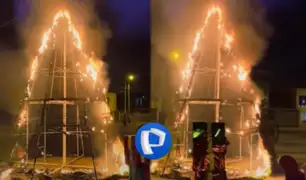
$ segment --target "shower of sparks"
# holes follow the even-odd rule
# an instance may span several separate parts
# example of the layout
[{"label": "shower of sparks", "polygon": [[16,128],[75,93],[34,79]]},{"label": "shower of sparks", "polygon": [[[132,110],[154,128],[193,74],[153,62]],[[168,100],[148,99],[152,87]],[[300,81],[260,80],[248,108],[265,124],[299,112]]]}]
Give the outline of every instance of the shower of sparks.
[{"label": "shower of sparks", "polygon": [[[99,60],[95,61],[84,52],[82,50],[82,42],[79,34],[71,20],[70,14],[66,10],[62,10],[56,13],[54,17],[52,26],[48,29],[47,29],[42,38],[41,45],[38,50],[38,55],[34,57],[31,68],[30,76],[26,88],[26,95],[25,100],[31,97],[33,83],[36,77],[37,71],[42,54],[49,48],[48,45],[50,38],[55,37],[55,34],[53,34],[54,29],[58,26],[59,20],[64,19],[68,22],[68,30],[72,35],[73,43],[75,47],[82,53],[83,58],[87,60],[88,64],[85,65],[86,69],[85,71],[81,70],[79,72],[82,76],[81,81],[89,76],[92,80],[95,86],[98,77],[99,71],[103,65],[103,62]],[[17,125],[20,127],[24,125],[27,121],[27,107],[26,103],[23,103],[22,107],[19,113],[19,117]],[[102,79],[102,86],[101,90],[104,95],[107,91],[104,83]],[[76,62],[76,67],[81,68],[80,62]],[[108,121],[112,120],[112,118],[107,119],[103,121]],[[100,88],[97,88],[98,92],[100,92]],[[109,110],[105,111],[109,113]]]},{"label": "shower of sparks", "polygon": [[259,177],[265,177],[270,176],[271,172],[271,165],[270,156],[266,149],[265,149],[263,144],[262,139],[260,139],[258,149],[258,155],[257,159],[263,160],[262,161],[262,166],[257,167],[255,174],[252,176]]}]

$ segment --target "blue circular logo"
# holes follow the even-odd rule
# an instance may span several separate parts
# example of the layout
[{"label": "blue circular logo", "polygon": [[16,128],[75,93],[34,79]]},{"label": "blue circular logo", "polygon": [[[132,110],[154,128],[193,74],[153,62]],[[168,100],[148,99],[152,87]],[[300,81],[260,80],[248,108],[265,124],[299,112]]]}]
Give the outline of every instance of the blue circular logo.
[{"label": "blue circular logo", "polygon": [[139,129],[138,130],[135,137],[135,145],[137,150],[140,154],[142,156],[147,159],[154,160],[159,159],[165,156],[170,150],[172,146],[172,138],[170,133],[168,129],[164,126],[158,123],[149,123],[144,125]]}]

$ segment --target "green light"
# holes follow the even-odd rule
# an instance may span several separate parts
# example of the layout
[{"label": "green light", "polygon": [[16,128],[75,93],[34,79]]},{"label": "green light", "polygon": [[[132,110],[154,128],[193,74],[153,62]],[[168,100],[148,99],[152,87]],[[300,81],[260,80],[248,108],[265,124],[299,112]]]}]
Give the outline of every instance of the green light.
[{"label": "green light", "polygon": [[193,138],[197,138],[204,133],[204,130],[196,129],[197,130],[193,131],[192,136]]}]

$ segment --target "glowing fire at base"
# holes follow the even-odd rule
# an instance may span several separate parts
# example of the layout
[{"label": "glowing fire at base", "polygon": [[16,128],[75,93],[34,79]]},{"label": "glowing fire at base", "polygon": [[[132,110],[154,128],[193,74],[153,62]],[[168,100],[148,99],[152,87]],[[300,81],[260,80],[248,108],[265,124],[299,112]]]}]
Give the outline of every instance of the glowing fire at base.
[{"label": "glowing fire at base", "polygon": [[119,171],[121,175],[124,175],[129,173],[129,167],[125,164],[121,166]]},{"label": "glowing fire at base", "polygon": [[259,158],[262,162],[262,166],[260,166],[256,169],[255,176],[258,177],[266,177],[270,176],[271,172],[271,165],[270,156],[266,149],[264,148],[263,143],[261,138],[260,140],[258,150],[258,160]]},{"label": "glowing fire at base", "polygon": [[[263,141],[260,137],[258,145],[258,155],[257,159],[261,160],[262,161],[262,165],[258,167],[257,168],[254,176],[257,177],[266,177],[270,176],[271,172],[271,165],[270,156],[266,149],[265,148],[263,144]],[[254,111],[255,113],[259,115],[261,114],[260,109],[260,98],[256,98],[255,102]]]},{"label": "glowing fire at base", "polygon": [[13,169],[11,168],[6,170],[0,174],[0,179],[6,180],[4,179],[10,179],[10,175],[13,171]]},{"label": "glowing fire at base", "polygon": [[123,175],[129,173],[129,168],[125,163],[124,144],[123,146],[123,144],[119,137],[117,137],[117,138],[113,144],[113,152],[116,158],[116,164],[119,168],[119,173]]}]

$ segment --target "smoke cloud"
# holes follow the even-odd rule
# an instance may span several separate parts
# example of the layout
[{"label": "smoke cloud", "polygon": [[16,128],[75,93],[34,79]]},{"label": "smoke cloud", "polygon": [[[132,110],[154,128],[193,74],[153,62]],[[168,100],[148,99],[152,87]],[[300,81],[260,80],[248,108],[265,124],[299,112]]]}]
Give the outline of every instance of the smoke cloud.
[{"label": "smoke cloud", "polygon": [[26,58],[24,54],[25,52],[22,50],[16,51],[18,50],[8,50],[1,46],[0,57],[1,55],[0,68],[1,79],[0,102],[0,109],[5,111],[11,114],[11,115],[15,115],[18,111],[20,107],[19,104],[20,100],[24,98],[24,88],[26,84],[26,76],[25,78],[26,70],[26,64],[25,60]]},{"label": "smoke cloud", "polygon": [[80,34],[82,39],[85,52],[95,52],[98,57],[100,57],[106,53],[105,50],[107,41],[110,37],[111,33],[106,24],[102,22],[100,18],[97,16],[97,12],[94,6],[94,1],[90,0],[78,1],[69,0],[71,1],[59,0],[45,1],[35,0],[31,0],[31,6],[30,11],[25,21],[20,26],[20,32],[25,40],[28,48],[35,51],[39,45],[42,35],[46,29],[52,25],[54,15],[60,10],[64,9],[68,10],[71,16],[72,21]]},{"label": "smoke cloud", "polygon": [[[184,61],[187,57],[197,28],[195,25],[197,23],[190,23],[190,19],[197,20],[201,18],[194,18],[197,14],[192,12],[200,9],[197,3],[185,0],[179,1],[175,3],[169,0],[164,1],[162,0],[158,0],[154,1],[151,1],[151,24],[152,31],[151,38],[152,45],[151,70],[151,94],[153,105],[157,106],[163,110],[167,115],[169,119],[173,119],[175,109],[172,109],[175,98],[175,92],[180,79],[178,78]],[[171,51],[179,53],[178,61],[175,62],[170,60]]]},{"label": "smoke cloud", "polygon": [[229,1],[226,5],[226,12],[228,16],[226,20],[230,22],[231,24],[235,39],[234,45],[237,49],[234,51],[238,52],[241,57],[246,61],[249,66],[256,64],[262,57],[265,51],[268,44],[267,39],[271,36],[272,32],[272,28],[271,27],[266,20],[266,10],[262,7],[258,1],[250,0],[246,0],[248,1],[243,1],[238,3]]},{"label": "smoke cloud", "polygon": [[[242,3],[237,3],[230,8],[230,13],[234,14],[232,20],[234,27],[236,40],[237,48],[241,54],[242,57],[244,57],[249,69],[251,70],[253,66],[257,64],[262,58],[269,44],[267,40],[272,35],[273,31],[272,27],[268,23],[266,19],[266,9],[263,8],[258,1],[247,0]],[[264,95],[263,89],[253,82],[250,78],[252,84],[261,97]]]}]

